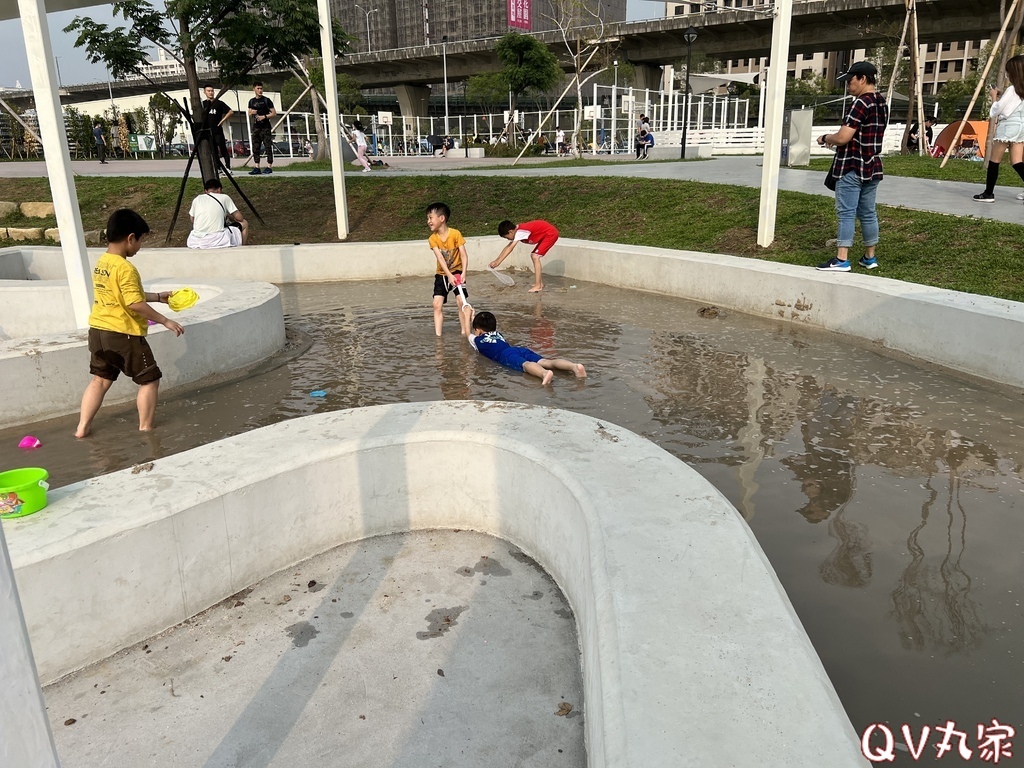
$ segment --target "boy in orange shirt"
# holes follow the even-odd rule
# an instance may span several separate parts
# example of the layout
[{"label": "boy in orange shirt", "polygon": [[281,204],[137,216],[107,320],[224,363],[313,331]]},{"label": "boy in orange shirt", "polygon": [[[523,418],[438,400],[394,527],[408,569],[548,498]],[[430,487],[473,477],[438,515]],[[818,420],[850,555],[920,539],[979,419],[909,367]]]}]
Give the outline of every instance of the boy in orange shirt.
[{"label": "boy in orange shirt", "polygon": [[435,333],[439,338],[442,334],[443,307],[447,302],[448,294],[454,292],[456,304],[458,308],[461,332],[463,336],[468,336],[471,330],[469,313],[463,311],[466,305],[456,286],[462,284],[464,293],[468,296],[463,277],[468,268],[468,257],[465,244],[465,239],[459,231],[448,226],[450,210],[446,204],[439,202],[427,205],[427,225],[431,232],[428,244],[435,256],[437,263],[435,274],[433,293],[433,304]]},{"label": "boy in orange shirt", "polygon": [[140,386],[137,397],[140,431],[152,431],[157,402],[159,382],[162,375],[146,339],[149,321],[162,325],[179,337],[184,331],[183,326],[159,313],[148,302],[166,303],[170,296],[169,292],[144,292],[140,276],[136,268],[127,261],[142,248],[142,238],[150,232],[149,226],[139,214],[129,209],[119,209],[110,216],[106,230],[108,242],[107,250],[98,261],[93,271],[94,303],[89,318],[90,383],[83,394],[80,421],[74,436],[81,438],[89,436],[93,419],[101,406],[105,395],[121,372],[129,376]]}]

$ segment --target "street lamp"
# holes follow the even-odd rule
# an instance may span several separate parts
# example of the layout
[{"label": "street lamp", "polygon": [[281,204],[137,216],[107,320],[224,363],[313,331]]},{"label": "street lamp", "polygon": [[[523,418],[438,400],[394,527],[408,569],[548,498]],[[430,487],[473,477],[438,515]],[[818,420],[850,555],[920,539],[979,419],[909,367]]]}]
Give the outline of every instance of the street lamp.
[{"label": "street lamp", "polygon": [[446,45],[448,38],[446,34],[442,38],[443,69],[444,87],[445,120],[444,121],[446,138],[450,134],[449,123],[448,85],[447,75],[446,54]]},{"label": "street lamp", "polygon": [[615,150],[616,130],[616,119],[618,103],[617,90],[617,84],[618,60],[613,60],[614,74],[611,110],[611,138],[609,144],[609,155],[614,154]]},{"label": "street lamp", "polygon": [[116,119],[116,106],[114,102],[114,98],[112,92],[111,73],[108,67],[108,91],[111,103],[112,119]]},{"label": "street lamp", "polygon": [[364,13],[366,17],[367,48],[367,52],[371,53],[372,51],[370,35],[369,16],[373,13],[378,12],[377,8],[366,10],[357,4],[353,6]]},{"label": "street lamp", "polygon": [[697,37],[697,32],[692,26],[688,27],[683,36],[687,46],[687,57],[685,81],[684,109],[683,118],[681,146],[681,159],[685,160],[686,152],[686,147],[687,127],[689,115],[690,89],[689,78],[691,66],[691,50],[692,44]]}]

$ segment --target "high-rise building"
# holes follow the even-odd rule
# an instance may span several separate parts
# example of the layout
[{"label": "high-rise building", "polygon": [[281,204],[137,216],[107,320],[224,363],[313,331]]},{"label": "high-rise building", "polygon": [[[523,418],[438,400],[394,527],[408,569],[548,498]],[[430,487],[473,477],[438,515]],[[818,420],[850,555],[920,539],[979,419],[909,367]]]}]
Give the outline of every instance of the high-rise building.
[{"label": "high-rise building", "polygon": [[[969,41],[923,44],[919,44],[919,56],[923,63],[922,92],[925,96],[937,94],[948,81],[961,79],[976,67],[981,50],[989,41]],[[850,51],[789,54],[788,77],[799,79],[807,72],[819,75],[831,82],[854,61],[865,58],[869,52],[864,49]],[[767,0],[691,0],[683,3],[667,2],[665,15],[669,17],[761,6],[767,5]],[[744,74],[761,71],[767,66],[767,57],[737,58],[723,61],[723,71],[730,74]],[[709,7],[708,2],[714,2],[714,11]]]},{"label": "high-rise building", "polygon": [[[347,33],[354,38],[352,48],[356,53],[441,43],[444,36],[450,42],[502,36],[509,31],[509,4],[516,0],[366,0],[355,3],[351,0],[332,0],[332,13]],[[559,0],[527,0],[530,7],[531,31],[538,32],[555,28],[560,5]],[[587,4],[599,8],[604,21],[625,20],[626,0],[590,0]]]}]

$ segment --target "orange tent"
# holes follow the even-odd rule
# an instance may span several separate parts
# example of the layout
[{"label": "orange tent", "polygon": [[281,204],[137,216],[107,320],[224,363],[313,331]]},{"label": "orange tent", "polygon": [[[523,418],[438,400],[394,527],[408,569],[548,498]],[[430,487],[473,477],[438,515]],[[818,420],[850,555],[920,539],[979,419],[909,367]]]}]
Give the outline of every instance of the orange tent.
[{"label": "orange tent", "polygon": [[979,121],[955,121],[942,130],[933,143],[933,147],[942,147],[945,153],[949,154],[951,150],[957,148],[950,146],[961,123],[965,123],[963,131],[958,142],[958,146],[968,142],[973,142],[978,148],[978,156],[984,157],[988,130],[988,121]]}]

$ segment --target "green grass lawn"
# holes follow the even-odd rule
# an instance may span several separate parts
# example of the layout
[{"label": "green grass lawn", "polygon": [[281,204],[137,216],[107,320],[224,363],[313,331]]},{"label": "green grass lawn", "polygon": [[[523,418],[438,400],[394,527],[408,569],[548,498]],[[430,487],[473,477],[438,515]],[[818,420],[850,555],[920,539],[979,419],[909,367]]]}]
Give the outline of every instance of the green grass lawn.
[{"label": "green grass lawn", "polygon": [[[950,158],[944,168],[939,168],[942,160],[929,157],[921,157],[917,155],[887,155],[883,157],[884,175],[899,176],[976,183],[984,187],[987,163]],[[1024,187],[1024,183],[1012,168],[1008,156],[1004,156],[1001,166],[998,185]],[[831,157],[812,159],[808,170],[824,172],[830,168]]]},{"label": "green grass lawn", "polygon": [[[542,160],[533,159],[529,162],[524,162],[527,158],[515,165],[511,164],[515,158],[506,158],[506,163],[496,164],[484,164],[469,166],[458,165],[458,170],[503,170],[513,168],[565,168],[624,164],[637,162],[633,155],[617,155],[619,159],[597,159],[587,155],[580,159],[542,156]],[[331,164],[329,160],[322,161],[301,161],[290,163],[275,169],[275,173],[319,171],[331,171]],[[681,162],[677,159],[650,159],[642,162],[646,164],[669,162]],[[388,162],[388,156],[368,158],[372,161],[378,159]],[[694,158],[685,162],[696,162],[706,160]]]},{"label": "green grass lawn", "polygon": [[[369,175],[346,178],[352,242],[427,239],[424,205],[435,200],[445,200],[453,210],[451,224],[468,236],[496,236],[497,225],[502,219],[548,218],[566,237],[719,253],[810,267],[835,254],[825,242],[837,232],[832,198],[780,191],[775,243],[765,250],[756,245],[759,193],[758,189],[686,181],[599,177],[547,177],[543,178]],[[1024,272],[1020,268],[1020,225],[880,206],[882,238],[878,253],[881,267],[870,274],[1024,302]],[[275,176],[238,180],[266,221],[262,226],[250,215],[252,243],[301,243],[337,241],[331,178],[327,177],[289,177]],[[177,196],[178,179],[86,177],[76,180],[85,228],[101,229],[110,213],[117,207],[133,207],[145,216],[154,230],[149,247],[162,245]],[[50,199],[47,179],[5,179],[1,198],[20,202]],[[201,185],[191,180],[171,244],[183,245],[188,229],[187,206]],[[30,225],[27,220],[13,217],[0,222],[0,226]],[[31,220],[31,226],[55,226],[52,220]],[[424,244],[424,259],[431,258]]]}]

